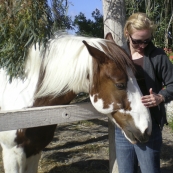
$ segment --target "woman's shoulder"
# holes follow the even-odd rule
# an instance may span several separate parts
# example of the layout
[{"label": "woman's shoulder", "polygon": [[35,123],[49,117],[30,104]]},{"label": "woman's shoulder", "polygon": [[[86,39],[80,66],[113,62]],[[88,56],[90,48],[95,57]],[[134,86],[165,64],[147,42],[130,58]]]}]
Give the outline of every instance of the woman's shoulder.
[{"label": "woman's shoulder", "polygon": [[152,53],[160,55],[166,55],[165,51],[161,48],[157,47],[156,46]]},{"label": "woman's shoulder", "polygon": [[151,57],[152,56],[153,57],[157,56],[166,55],[166,54],[163,49],[156,46],[151,42],[150,42],[146,48],[145,52],[146,54],[147,55]]},{"label": "woman's shoulder", "polygon": [[164,59],[168,59],[168,57],[163,49],[155,46],[153,46],[153,47],[149,53],[149,57],[151,58],[155,58],[153,59],[157,60],[155,59],[159,60]]}]

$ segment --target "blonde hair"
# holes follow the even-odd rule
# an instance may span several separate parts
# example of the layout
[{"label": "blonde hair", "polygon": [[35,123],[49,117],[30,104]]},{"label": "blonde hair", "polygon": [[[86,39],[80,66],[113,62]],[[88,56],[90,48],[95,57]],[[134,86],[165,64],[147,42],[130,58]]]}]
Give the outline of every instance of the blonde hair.
[{"label": "blonde hair", "polygon": [[130,35],[133,34],[134,30],[134,29],[139,30],[150,30],[152,34],[154,32],[155,28],[154,22],[149,19],[145,13],[142,13],[138,12],[140,13],[135,13],[130,16],[126,22],[124,29],[124,35],[126,39],[127,37],[127,31]]}]

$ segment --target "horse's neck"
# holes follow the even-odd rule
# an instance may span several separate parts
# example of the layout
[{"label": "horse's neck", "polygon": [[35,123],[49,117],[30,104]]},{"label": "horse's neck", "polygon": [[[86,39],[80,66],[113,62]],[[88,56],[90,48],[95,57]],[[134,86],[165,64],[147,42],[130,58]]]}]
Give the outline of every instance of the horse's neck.
[{"label": "horse's neck", "polygon": [[34,103],[33,106],[34,107],[46,106],[59,105],[63,105],[68,104],[75,98],[76,94],[71,91],[72,92],[69,92],[64,95],[56,97],[50,96],[49,96],[42,98],[37,98]]}]

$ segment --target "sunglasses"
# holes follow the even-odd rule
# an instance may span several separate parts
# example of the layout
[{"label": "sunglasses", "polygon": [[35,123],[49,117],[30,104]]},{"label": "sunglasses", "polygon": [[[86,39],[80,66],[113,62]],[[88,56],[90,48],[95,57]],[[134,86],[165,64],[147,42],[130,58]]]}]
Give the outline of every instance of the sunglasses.
[{"label": "sunglasses", "polygon": [[149,44],[151,42],[152,38],[144,40],[145,41],[133,39],[131,36],[132,35],[129,35],[133,44]]}]

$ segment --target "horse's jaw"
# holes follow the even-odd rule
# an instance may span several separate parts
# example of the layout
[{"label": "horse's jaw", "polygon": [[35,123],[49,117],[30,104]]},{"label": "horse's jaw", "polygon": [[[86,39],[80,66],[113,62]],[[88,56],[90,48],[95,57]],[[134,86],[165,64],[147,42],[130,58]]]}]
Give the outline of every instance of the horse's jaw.
[{"label": "horse's jaw", "polygon": [[[137,143],[138,141],[143,143],[144,142],[148,141],[151,131],[148,127],[150,123],[146,123],[146,121],[144,121],[143,129],[146,129],[143,131],[137,127],[133,118],[135,115],[135,113],[131,111],[128,110],[126,111],[122,109],[116,110],[115,112],[113,105],[113,103],[108,106],[110,107],[104,108],[104,103],[102,99],[98,98],[98,94],[90,96],[90,99],[92,104],[95,108],[95,109],[101,113],[105,114],[120,128],[121,128],[126,138],[133,144]],[[133,116],[131,115],[132,113],[133,115]]]},{"label": "horse's jaw", "polygon": [[142,133],[138,127],[136,127],[136,126],[133,119],[129,113],[128,112],[130,111],[122,112],[118,111],[110,114],[108,114],[109,119],[118,127],[122,130],[122,132],[125,136],[128,141],[133,144],[137,143],[138,142],[143,143],[148,141],[151,134],[147,131],[149,130],[147,129],[143,132]]}]

